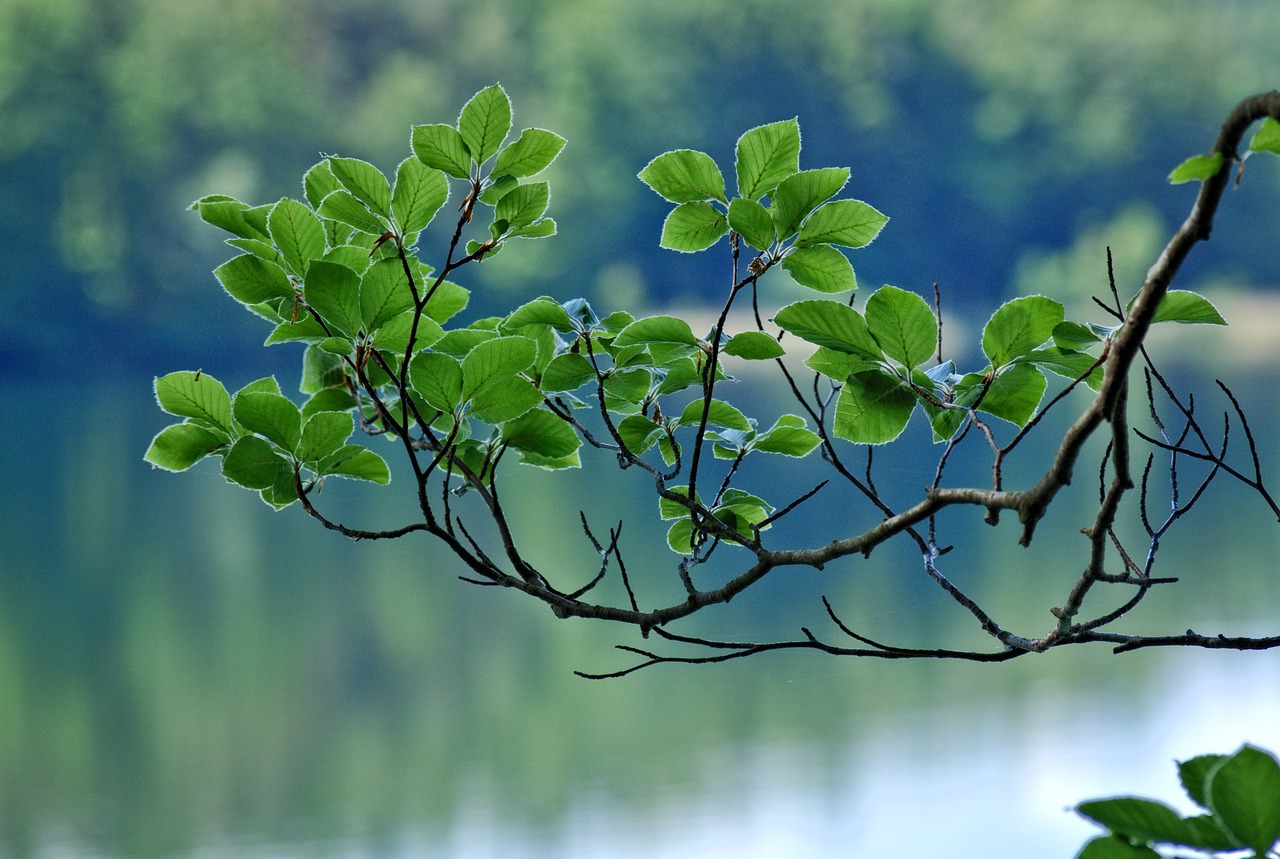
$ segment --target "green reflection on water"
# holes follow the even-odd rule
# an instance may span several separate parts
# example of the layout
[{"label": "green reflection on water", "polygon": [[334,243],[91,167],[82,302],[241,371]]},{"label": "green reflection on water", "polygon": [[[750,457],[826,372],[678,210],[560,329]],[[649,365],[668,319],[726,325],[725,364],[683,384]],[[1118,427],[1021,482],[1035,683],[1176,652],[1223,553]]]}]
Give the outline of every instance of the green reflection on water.
[{"label": "green reflection on water", "polygon": [[[351,836],[378,838],[411,827],[445,831],[482,795],[512,823],[552,827],[584,791],[616,799],[641,814],[702,780],[706,757],[769,743],[799,742],[833,750],[932,706],[1024,701],[1049,685],[1058,690],[1115,684],[1121,710],[1144,693],[1132,683],[1159,657],[1140,654],[1113,661],[1102,652],[1063,654],[996,667],[925,664],[867,664],[805,656],[768,658],[712,669],[662,669],[622,682],[589,684],[569,672],[614,664],[609,645],[633,638],[611,626],[555,622],[541,607],[454,580],[461,568],[425,540],[353,544],[317,528],[295,509],[276,515],[208,470],[181,478],[145,468],[139,457],[157,423],[144,383],[122,388],[55,388],[36,400],[11,387],[0,393],[8,414],[24,414],[24,425],[10,428],[5,462],[13,488],[0,502],[7,532],[0,558],[0,855],[33,855],[53,838],[111,855],[157,855],[228,842],[320,843]],[[828,593],[858,628],[892,641],[967,639],[973,623],[920,578],[908,551],[813,574],[787,574],[771,589],[708,618],[744,635],[791,636],[802,621],[814,621],[817,594]],[[1167,559],[1190,575],[1183,589],[1162,594],[1133,624],[1154,631],[1182,611],[1209,629],[1247,606],[1264,617],[1266,577],[1234,575],[1277,546],[1256,506],[1220,508],[1177,539]],[[516,528],[544,540],[531,551],[585,578],[593,570],[572,513],[586,499],[603,527],[626,506],[595,491],[584,471],[557,484],[530,470],[508,490]],[[1062,587],[1072,569],[1021,570],[1012,524],[976,535],[983,565],[952,571],[966,585],[1001,576],[991,607],[1043,626],[1046,588]],[[404,482],[382,493],[342,483],[325,489],[350,519],[373,524],[400,520]],[[1040,535],[1042,546],[1071,551],[1088,502],[1089,488]],[[670,576],[668,554],[642,552],[648,534],[636,523],[631,570],[638,581]],[[889,461],[885,473],[917,486],[911,464]],[[835,763],[818,755],[806,777],[821,782]],[[511,503],[522,488],[537,504]]]}]

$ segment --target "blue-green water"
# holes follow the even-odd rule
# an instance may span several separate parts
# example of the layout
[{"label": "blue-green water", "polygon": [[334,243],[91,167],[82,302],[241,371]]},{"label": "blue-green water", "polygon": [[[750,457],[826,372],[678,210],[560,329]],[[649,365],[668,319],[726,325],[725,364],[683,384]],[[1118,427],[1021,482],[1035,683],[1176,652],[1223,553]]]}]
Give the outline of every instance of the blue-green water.
[{"label": "blue-green water", "polygon": [[[424,540],[354,544],[320,529],[294,508],[278,515],[211,472],[178,476],[148,469],[139,456],[158,425],[143,379],[126,384],[2,391],[8,429],[0,608],[0,856],[315,855],[654,857],[888,855],[903,849],[933,855],[1069,855],[1090,829],[1064,809],[1077,800],[1111,792],[1177,795],[1172,759],[1250,742],[1279,746],[1280,664],[1274,654],[1057,652],[1004,665],[854,662],[813,655],[769,656],[713,668],[665,667],[605,684],[576,679],[570,671],[622,666],[610,645],[632,640],[613,627],[561,621],[514,596],[457,582],[458,567]],[[1253,505],[1221,508],[1170,549],[1166,573],[1191,577],[1134,620],[1133,627],[1266,630],[1276,536]],[[861,628],[890,639],[962,635],[972,623],[935,589],[913,585],[919,571],[868,567],[814,585],[800,575],[711,619],[737,634],[786,637],[818,619],[817,592],[831,593]],[[1004,613],[1044,616],[1017,602],[1042,594],[1054,571],[1020,571],[1011,528],[980,534],[984,575],[1010,578],[990,599]],[[396,491],[358,493],[343,485],[348,516],[371,523],[397,519]],[[632,576],[666,574],[668,558],[636,550]],[[550,528],[541,509],[516,527]],[[578,535],[549,531],[549,551]]]}]

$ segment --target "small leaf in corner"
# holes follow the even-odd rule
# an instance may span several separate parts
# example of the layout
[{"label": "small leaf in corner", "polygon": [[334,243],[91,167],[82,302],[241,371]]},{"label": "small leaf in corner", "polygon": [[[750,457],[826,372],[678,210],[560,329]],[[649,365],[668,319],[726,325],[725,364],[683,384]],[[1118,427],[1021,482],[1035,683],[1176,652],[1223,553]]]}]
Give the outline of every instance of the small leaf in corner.
[{"label": "small leaf in corner", "polygon": [[1208,155],[1196,155],[1183,162],[1170,173],[1168,180],[1171,184],[1180,184],[1193,181],[1204,181],[1218,174],[1222,166],[1223,156],[1219,151]]}]

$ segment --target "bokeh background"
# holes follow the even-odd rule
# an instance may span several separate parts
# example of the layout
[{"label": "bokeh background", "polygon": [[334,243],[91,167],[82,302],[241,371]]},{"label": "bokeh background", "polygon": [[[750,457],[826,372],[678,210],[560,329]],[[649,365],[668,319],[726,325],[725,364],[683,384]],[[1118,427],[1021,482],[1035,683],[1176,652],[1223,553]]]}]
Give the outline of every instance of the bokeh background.
[{"label": "bokeh background", "polygon": [[[804,135],[803,167],[851,165],[850,192],[892,216],[883,236],[853,259],[864,288],[888,282],[928,295],[938,281],[952,331],[975,331],[998,303],[1020,293],[1050,293],[1080,315],[1106,286],[1105,246],[1114,248],[1121,290],[1131,293],[1195,192],[1163,181],[1173,165],[1210,146],[1222,116],[1241,97],[1280,85],[1280,13],[1271,0],[1018,0],[806,0],[648,0],[2,0],[0,13],[0,391],[4,414],[0,543],[0,856],[814,857],[888,855],[1069,856],[1091,831],[1067,807],[1097,794],[1177,794],[1173,759],[1254,743],[1280,747],[1280,665],[1275,654],[1061,652],[998,666],[850,662],[811,655],[769,656],[714,668],[662,667],[619,682],[587,683],[570,672],[622,667],[627,631],[556,621],[542,608],[456,581],[457,566],[426,541],[352,545],[310,523],[296,507],[278,515],[206,469],[182,478],[149,469],[140,457],[164,421],[149,392],[153,375],[199,367],[236,387],[269,371],[293,385],[298,353],[260,347],[266,328],[224,296],[209,273],[229,252],[186,206],[210,192],[261,203],[301,194],[301,173],[329,152],[393,167],[406,153],[411,124],[450,121],[473,91],[500,80],[514,101],[517,127],[546,126],[571,141],[550,172],[558,237],[517,247],[466,273],[477,318],[543,293],[635,310],[704,313],[724,275],[714,252],[690,258],[656,248],[665,205],[634,177],[653,155],[677,147],[705,149],[730,171],[735,138],[752,126],[798,115]],[[1222,374],[1250,401],[1257,426],[1274,425],[1280,166],[1257,158],[1179,281],[1217,301],[1232,327],[1163,337],[1159,356],[1179,384],[1206,389]],[[1187,577],[1132,620],[1132,629],[1274,633],[1276,527],[1260,504],[1225,483],[1205,499],[1215,506],[1166,546],[1167,573]],[[708,619],[727,636],[792,637],[830,594],[867,632],[900,641],[971,635],[971,621],[922,577],[908,552],[795,576]],[[955,539],[971,551],[958,574],[1037,633],[1072,567],[1030,566],[1013,530],[956,520]],[[583,474],[513,477],[531,496],[515,523],[551,558],[576,535],[576,510],[604,490]],[[373,525],[399,520],[404,495],[338,486],[346,514]],[[1040,559],[1078,552],[1088,491],[1042,530]],[[908,498],[927,478],[935,452],[922,436],[886,469]],[[637,525],[632,575],[670,575],[669,554]],[[782,395],[762,383],[754,395],[768,405]],[[1264,434],[1272,475],[1280,445]],[[793,295],[781,273],[769,287]]]}]

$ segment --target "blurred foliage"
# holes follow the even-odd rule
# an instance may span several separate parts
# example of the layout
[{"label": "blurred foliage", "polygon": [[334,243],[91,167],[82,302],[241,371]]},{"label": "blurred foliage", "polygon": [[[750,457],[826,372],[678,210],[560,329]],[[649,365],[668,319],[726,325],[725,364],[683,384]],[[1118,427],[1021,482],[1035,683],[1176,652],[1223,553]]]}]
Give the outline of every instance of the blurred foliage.
[{"label": "blurred foliage", "polygon": [[[501,80],[522,110],[517,122],[556,128],[571,141],[551,180],[564,189],[552,204],[562,235],[545,248],[487,266],[485,286],[589,295],[620,289],[658,303],[695,300],[714,270],[679,265],[654,247],[662,208],[633,176],[658,151],[684,145],[728,154],[737,129],[801,114],[811,163],[855,161],[854,192],[883,203],[898,224],[877,246],[876,277],[920,289],[936,278],[966,297],[1002,295],[1025,243],[1070,244],[1078,216],[1112,218],[1131,197],[1152,195],[1170,166],[1207,142],[1227,105],[1280,79],[1279,24],[1268,0],[1089,2],[958,0],[821,0],[789,7],[784,18],[766,1],[657,0],[642,5],[590,0],[382,0],[118,0],[7,0],[0,8],[0,225],[11,236],[3,255],[4,367],[69,367],[87,357],[142,367],[157,350],[180,358],[216,343],[252,338],[228,321],[208,272],[219,252],[182,209],[197,196],[215,191],[263,202],[298,193],[291,180],[315,160],[320,142],[389,167],[413,123],[440,116],[486,82]],[[1224,248],[1248,275],[1256,238],[1275,232],[1277,216],[1259,214]],[[207,340],[196,343],[175,320],[206,319]]]}]

